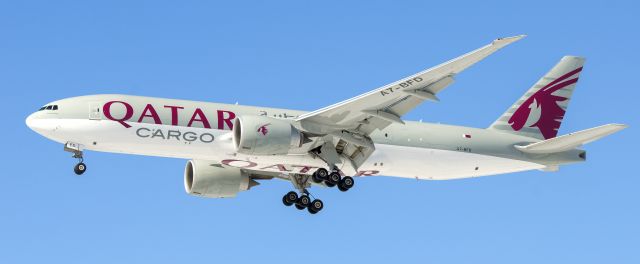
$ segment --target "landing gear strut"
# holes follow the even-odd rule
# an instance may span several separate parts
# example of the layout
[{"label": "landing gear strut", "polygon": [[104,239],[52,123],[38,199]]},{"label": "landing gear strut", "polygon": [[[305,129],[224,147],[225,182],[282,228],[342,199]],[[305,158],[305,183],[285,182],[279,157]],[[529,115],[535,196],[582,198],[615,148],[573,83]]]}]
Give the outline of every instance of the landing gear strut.
[{"label": "landing gear strut", "polygon": [[87,167],[83,162],[83,155],[82,146],[79,144],[71,142],[67,142],[65,145],[64,149],[65,151],[73,153],[72,157],[78,160],[78,162],[74,167],[74,171],[76,175],[81,175],[86,171]]}]

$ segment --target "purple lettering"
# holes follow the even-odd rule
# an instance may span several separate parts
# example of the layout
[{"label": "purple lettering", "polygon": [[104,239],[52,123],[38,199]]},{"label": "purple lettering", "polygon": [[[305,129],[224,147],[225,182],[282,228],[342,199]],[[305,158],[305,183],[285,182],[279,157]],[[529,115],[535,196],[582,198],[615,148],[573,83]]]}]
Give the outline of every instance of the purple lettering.
[{"label": "purple lettering", "polygon": [[155,124],[162,124],[161,120],[153,106],[151,104],[147,104],[137,122],[139,123],[143,123],[142,122],[145,117],[149,117],[153,118]]},{"label": "purple lettering", "polygon": [[354,176],[372,176],[379,173],[379,171],[375,170],[366,170],[364,171],[360,171]]},{"label": "purple lettering", "polygon": [[291,167],[296,168],[302,168],[299,171],[299,173],[305,173],[309,171],[313,168],[317,168],[317,167],[302,165],[291,165]]},{"label": "purple lettering", "polygon": [[[127,128],[131,127],[132,126],[128,124],[124,121],[128,121],[133,115],[134,113],[133,107],[129,104],[125,102],[121,101],[111,101],[106,103],[103,107],[103,113],[106,118],[110,120],[118,122]],[[124,105],[126,111],[124,116],[123,117],[119,119],[115,118],[111,115],[111,105],[115,103],[119,103],[123,105]]]},{"label": "purple lettering", "polygon": [[193,123],[193,122],[197,121],[202,123],[204,128],[211,128],[210,124],[208,120],[201,109],[200,108],[196,108],[196,109],[188,124],[188,127],[191,127]]},{"label": "purple lettering", "polygon": [[[233,129],[233,125],[232,120],[236,117],[235,113],[234,113],[230,111],[219,110],[217,111],[218,123],[218,129],[220,130],[224,130],[224,124],[225,124],[229,127],[229,131]],[[228,115],[226,118],[224,117],[226,112]]]},{"label": "purple lettering", "polygon": [[170,108],[171,110],[171,123],[173,126],[177,126],[178,124],[178,110],[180,109],[184,109],[184,107],[176,106],[172,106],[167,105],[163,106],[166,108]]}]

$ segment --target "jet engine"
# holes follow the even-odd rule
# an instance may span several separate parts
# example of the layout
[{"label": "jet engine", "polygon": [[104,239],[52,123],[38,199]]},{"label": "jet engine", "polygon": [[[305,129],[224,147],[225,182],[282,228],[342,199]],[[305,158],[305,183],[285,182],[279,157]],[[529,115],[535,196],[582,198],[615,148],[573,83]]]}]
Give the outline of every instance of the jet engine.
[{"label": "jet engine", "polygon": [[208,161],[196,160],[189,160],[186,165],[184,175],[184,181],[185,189],[188,194],[211,198],[220,198],[235,197],[239,191],[245,191],[258,184],[239,168],[222,167],[219,165]]},{"label": "jet engine", "polygon": [[233,128],[233,140],[235,148],[238,153],[253,155],[280,155],[289,153],[290,150],[301,147],[304,142],[304,135],[287,121],[273,118],[256,116],[241,116],[236,119]]}]

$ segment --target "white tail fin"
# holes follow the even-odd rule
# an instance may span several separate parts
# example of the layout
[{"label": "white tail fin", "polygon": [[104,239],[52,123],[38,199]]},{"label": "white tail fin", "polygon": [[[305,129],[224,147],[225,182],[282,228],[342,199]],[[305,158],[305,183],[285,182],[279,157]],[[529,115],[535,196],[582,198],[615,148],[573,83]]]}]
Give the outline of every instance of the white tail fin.
[{"label": "white tail fin", "polygon": [[514,146],[518,149],[524,152],[537,154],[546,153],[553,153],[565,151],[573,149],[585,144],[592,142],[626,128],[628,126],[621,124],[608,124],[602,126],[580,131],[534,143],[524,146]]},{"label": "white tail fin", "polygon": [[540,139],[547,139],[555,137],[558,132],[572,94],[575,88],[585,60],[584,58],[572,56],[565,56],[498,119],[488,128],[500,130]]}]

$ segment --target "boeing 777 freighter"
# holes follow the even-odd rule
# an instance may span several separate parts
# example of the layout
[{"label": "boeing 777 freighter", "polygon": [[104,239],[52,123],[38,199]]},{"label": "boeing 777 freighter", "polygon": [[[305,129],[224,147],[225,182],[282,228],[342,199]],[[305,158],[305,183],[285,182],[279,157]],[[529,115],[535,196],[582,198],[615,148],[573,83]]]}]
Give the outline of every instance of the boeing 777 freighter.
[{"label": "boeing 777 freighter", "polygon": [[400,118],[424,101],[439,101],[437,94],[453,83],[455,76],[465,69],[523,36],[495,39],[490,44],[434,67],[358,96],[312,112],[302,111],[113,94],[80,96],[51,102],[29,116],[25,121],[30,128],[43,136],[60,143],[79,160],[74,170],[76,174],[83,174],[87,168],[83,161],[83,152],[87,150],[188,159],[184,173],[184,184],[187,193],[210,198],[232,197],[257,185],[259,180],[280,179],[290,181],[295,190],[283,195],[283,203],[314,214],[323,209],[322,200],[310,198],[308,188],[314,185],[332,187],[348,192],[354,185],[354,177],[387,176],[429,180],[448,180],[533,170],[556,171],[560,165],[586,161],[586,153],[580,146],[626,128],[621,124],[609,124],[557,137],[567,107],[583,67],[584,58],[571,56],[564,57],[488,128],[477,128],[407,121]]}]

